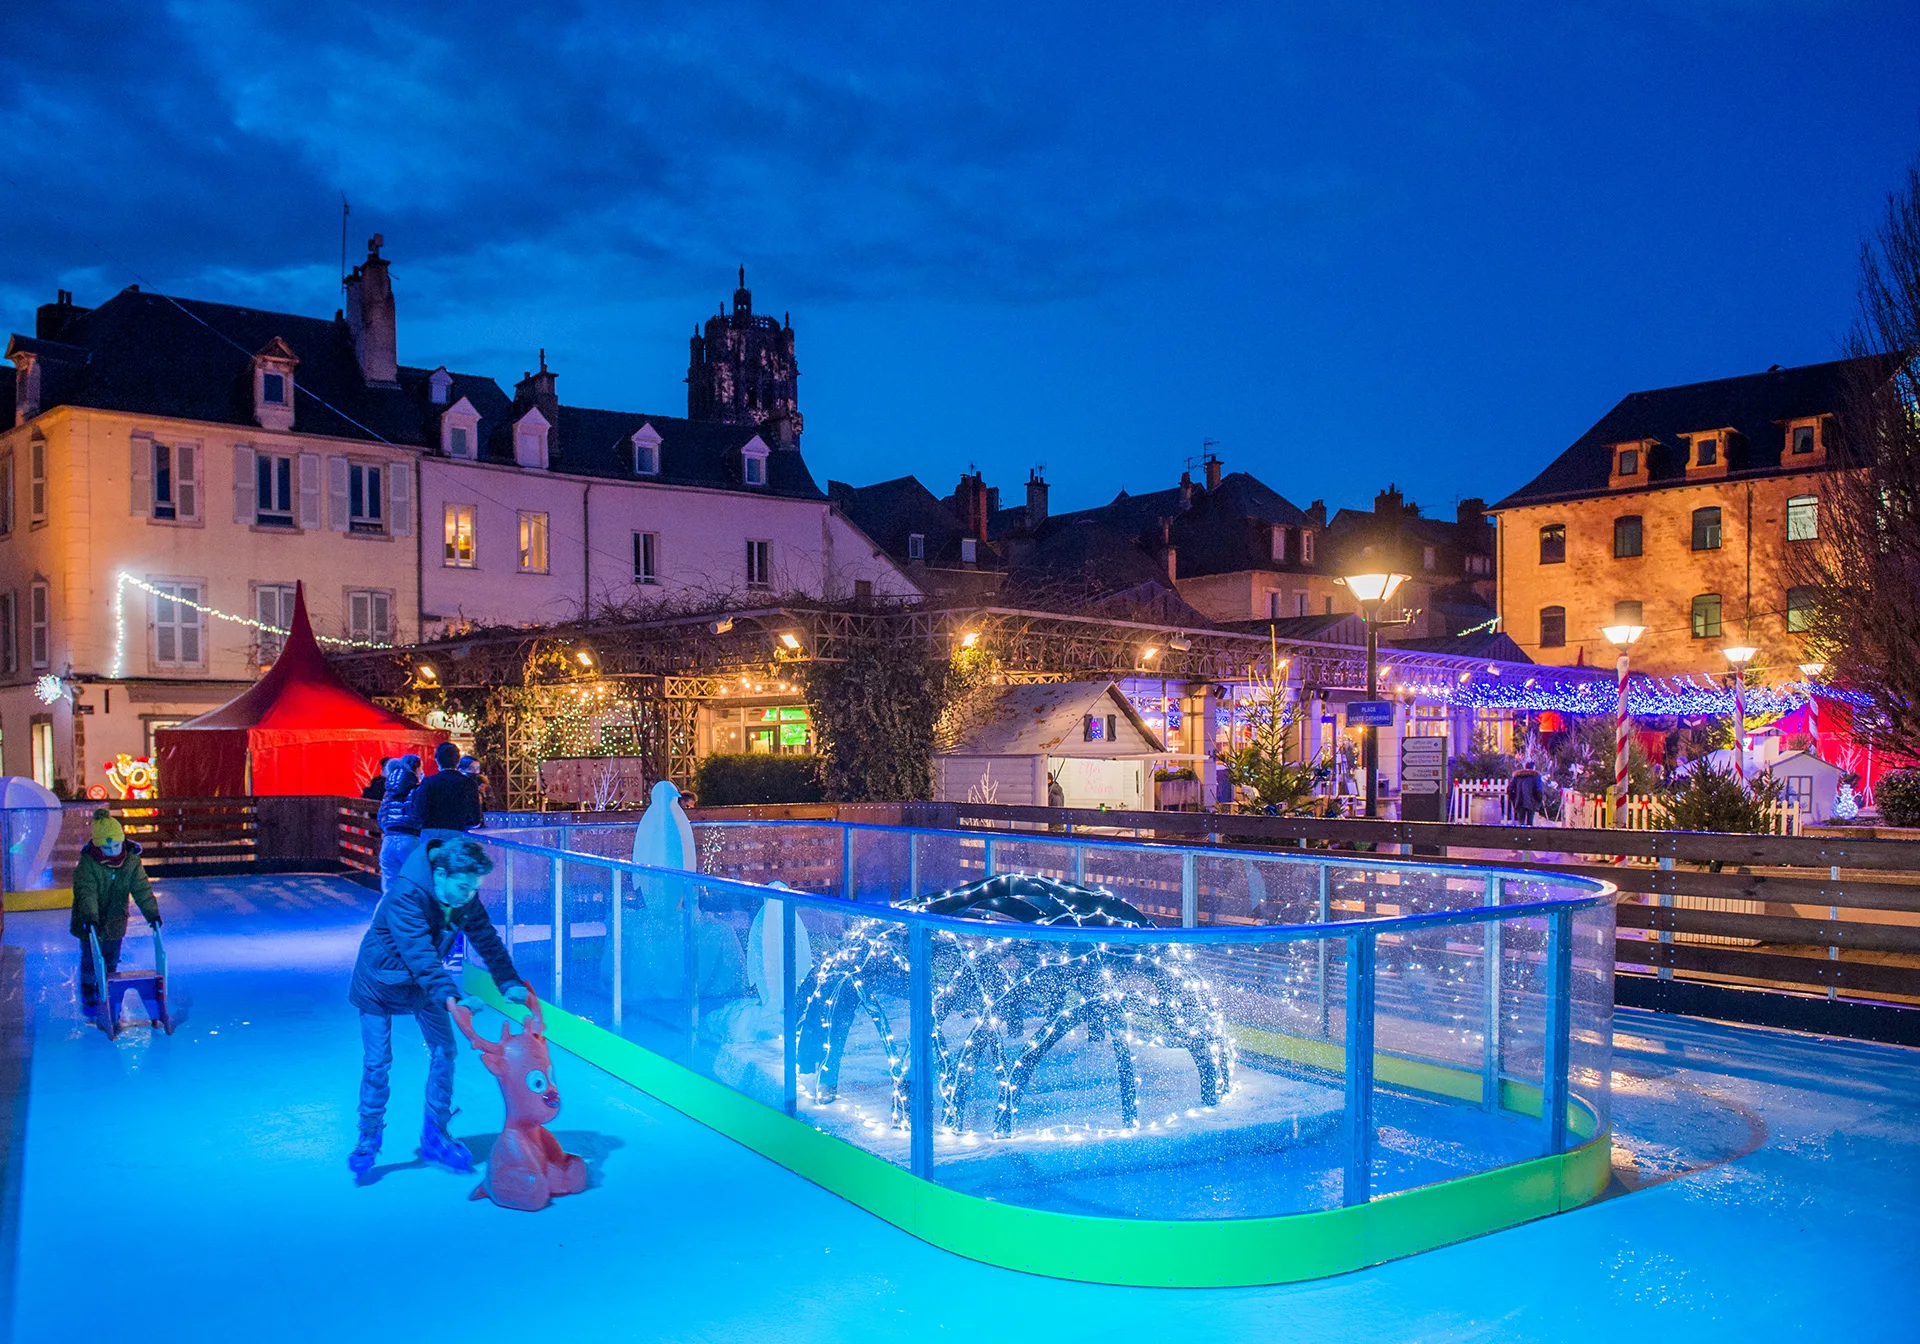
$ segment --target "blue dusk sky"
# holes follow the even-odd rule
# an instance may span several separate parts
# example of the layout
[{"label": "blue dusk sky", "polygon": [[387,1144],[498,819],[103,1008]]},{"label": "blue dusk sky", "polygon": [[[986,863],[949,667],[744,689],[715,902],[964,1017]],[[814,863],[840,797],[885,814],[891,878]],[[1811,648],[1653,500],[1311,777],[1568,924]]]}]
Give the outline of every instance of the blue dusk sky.
[{"label": "blue dusk sky", "polygon": [[1920,20],[1911,4],[1477,5],[857,4],[273,5],[181,0],[175,3],[0,8],[0,189],[5,198],[0,300],[15,331],[62,286],[87,305],[133,282],[182,295],[322,315],[337,307],[341,193],[351,199],[351,256],[378,230],[393,264],[404,362],[490,374],[510,385],[545,347],[568,403],[684,414],[687,336],[730,292],[742,261],[759,311],[793,314],[813,472],[862,483],[913,471],[941,494],[973,463],[1015,501],[1030,466],[1044,462],[1056,512],[1171,484],[1203,442],[1296,500],[1365,507],[1390,480],[1433,512],[1517,488],[1626,392],[1832,358],[1850,320],[1858,246],[1920,142]]}]

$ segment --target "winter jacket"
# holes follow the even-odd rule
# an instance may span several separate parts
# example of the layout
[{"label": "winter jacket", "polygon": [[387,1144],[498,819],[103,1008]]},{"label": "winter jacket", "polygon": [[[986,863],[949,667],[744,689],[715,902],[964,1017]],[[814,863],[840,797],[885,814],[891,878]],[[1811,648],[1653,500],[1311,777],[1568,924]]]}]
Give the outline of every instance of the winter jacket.
[{"label": "winter jacket", "polygon": [[404,781],[397,785],[389,785],[377,813],[377,819],[383,833],[418,835],[420,828],[418,823],[411,818],[411,797],[421,787],[416,783]]},{"label": "winter jacket", "polygon": [[1538,814],[1545,810],[1547,798],[1542,777],[1534,770],[1523,767],[1512,775],[1509,781],[1507,792],[1509,806],[1515,813]]},{"label": "winter jacket", "polygon": [[426,1004],[438,1006],[462,993],[444,964],[457,933],[464,933],[473,952],[481,957],[501,991],[522,981],[478,898],[449,911],[436,898],[425,845],[414,852],[389,884],[362,939],[347,998],[364,1013],[411,1013]]},{"label": "winter jacket", "polygon": [[83,937],[86,924],[96,924],[103,939],[124,938],[129,916],[127,902],[130,896],[138,905],[143,916],[151,922],[160,919],[159,908],[140,858],[141,846],[128,840],[117,863],[106,859],[91,842],[82,850],[74,875],[70,933]]},{"label": "winter jacket", "polygon": [[485,826],[477,780],[454,769],[444,769],[430,776],[418,786],[408,800],[409,819],[419,831],[439,830],[463,832]]}]

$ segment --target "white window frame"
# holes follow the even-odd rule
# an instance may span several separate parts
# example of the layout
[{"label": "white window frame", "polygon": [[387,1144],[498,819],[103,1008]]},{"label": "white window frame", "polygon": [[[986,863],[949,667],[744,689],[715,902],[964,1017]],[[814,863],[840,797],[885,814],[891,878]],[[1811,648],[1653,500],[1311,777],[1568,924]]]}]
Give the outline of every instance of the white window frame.
[{"label": "white window frame", "polygon": [[[443,568],[477,569],[477,504],[446,502],[443,506]],[[460,556],[458,547],[463,532],[465,543],[464,559]]]},{"label": "white window frame", "polygon": [[976,564],[978,559],[978,539],[974,537],[963,537],[960,542],[960,557],[963,564]]},{"label": "white window frame", "polygon": [[1300,564],[1310,564],[1314,562],[1315,553],[1314,532],[1303,527],[1300,531]]},{"label": "white window frame", "polygon": [[[284,631],[290,629],[295,591],[295,585],[288,583],[257,583],[253,584],[253,611],[256,620]],[[258,665],[266,666],[275,660],[284,644],[285,635],[262,629],[255,632],[255,657]]]},{"label": "white window frame", "polygon": [[345,631],[347,639],[372,643],[392,644],[394,636],[394,591],[384,589],[359,588],[347,590],[345,594]]},{"label": "white window frame", "polygon": [[751,589],[771,589],[772,551],[773,542],[769,539],[748,538],[746,542],[746,563],[747,587]]},{"label": "white window frame", "polygon": [[1287,528],[1281,524],[1270,527],[1270,553],[1271,561],[1276,564],[1285,564],[1287,557]]},{"label": "white window frame", "polygon": [[30,436],[28,449],[29,465],[29,524],[36,527],[45,525],[48,518],[48,481],[47,440],[37,431]]},{"label": "white window frame", "polygon": [[742,447],[742,484],[759,488],[767,486],[769,481],[768,459],[771,451],[755,437]]},{"label": "white window frame", "polygon": [[545,574],[550,572],[550,516],[545,511],[519,511],[518,516],[518,537],[517,566],[518,572],[528,574]]},{"label": "white window frame", "polygon": [[[279,530],[298,530],[300,505],[299,454],[295,453],[256,450],[253,455],[254,471],[254,525]],[[264,470],[268,473],[268,492],[271,497],[277,485],[285,484],[286,508],[262,506],[259,474]],[[285,464],[285,482],[279,480],[278,464]]]},{"label": "white window frame", "polygon": [[[147,581],[155,591],[149,598],[149,661],[155,669],[198,669],[207,666],[206,616],[204,612],[183,603],[190,602],[206,606],[207,584],[202,578],[151,578]],[[172,657],[162,655],[167,631],[172,631],[175,648]],[[194,646],[194,658],[184,656],[185,636],[190,635]],[[163,621],[162,602],[173,606],[173,621]]]},{"label": "white window frame", "polygon": [[132,509],[136,515],[145,515],[151,523],[162,525],[199,525],[202,521],[204,450],[198,440],[169,440],[141,434],[132,439],[133,494]]},{"label": "white window frame", "polygon": [[[347,531],[360,535],[385,535],[389,533],[387,498],[392,466],[386,463],[361,459],[347,459],[348,497]],[[361,488],[358,511],[354,507],[354,488],[357,484]]]},{"label": "white window frame", "polygon": [[660,476],[662,470],[661,436],[649,425],[643,425],[630,436],[633,472],[635,476],[648,477]]},{"label": "white window frame", "polygon": [[659,559],[660,534],[656,532],[636,530],[633,534],[634,556],[634,581],[636,585],[657,586],[660,582]]},{"label": "white window frame", "polygon": [[924,561],[926,553],[926,539],[924,534],[918,533],[910,533],[907,540],[907,556],[909,560],[915,560]]},{"label": "white window frame", "polygon": [[[441,415],[441,451],[447,458],[470,461],[478,460],[479,447],[478,438],[479,414],[467,398],[463,397]],[[454,438],[455,430],[465,434],[464,448],[456,448]]]},{"label": "white window frame", "polygon": [[29,625],[29,651],[31,666],[36,671],[51,667],[50,610],[50,585],[45,579],[36,579],[30,584],[28,609]]},{"label": "white window frame", "polygon": [[1786,503],[1786,540],[1790,542],[1818,540],[1818,495],[1803,494],[1790,497]]}]

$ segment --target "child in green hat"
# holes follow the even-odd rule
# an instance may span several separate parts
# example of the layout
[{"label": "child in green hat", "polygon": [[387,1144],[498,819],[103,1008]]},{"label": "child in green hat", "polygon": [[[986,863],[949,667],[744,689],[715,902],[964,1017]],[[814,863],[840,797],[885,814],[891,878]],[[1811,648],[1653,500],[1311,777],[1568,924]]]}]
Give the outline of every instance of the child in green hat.
[{"label": "child in green hat", "polygon": [[93,814],[91,842],[83,848],[74,875],[70,932],[80,941],[81,991],[83,1006],[90,1013],[96,1006],[104,987],[94,984],[94,963],[86,940],[90,929],[99,940],[107,973],[116,971],[129,916],[128,899],[135,901],[150,927],[160,928],[162,916],[140,858],[141,846],[126,840],[123,825],[102,807]]}]

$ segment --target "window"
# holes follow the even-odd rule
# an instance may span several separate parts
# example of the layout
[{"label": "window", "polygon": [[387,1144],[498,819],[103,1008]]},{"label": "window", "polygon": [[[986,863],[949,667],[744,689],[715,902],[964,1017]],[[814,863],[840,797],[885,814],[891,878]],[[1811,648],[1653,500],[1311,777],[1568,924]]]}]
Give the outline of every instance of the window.
[{"label": "window", "polygon": [[1786,591],[1786,628],[1789,633],[1804,633],[1811,629],[1818,589],[1811,586],[1793,586]]},{"label": "window", "polygon": [[468,399],[463,397],[442,413],[442,453],[451,458],[471,460],[477,458],[479,414]]},{"label": "window", "polygon": [[384,532],[382,484],[383,473],[380,465],[355,462],[348,462],[348,530],[352,532],[377,534]]},{"label": "window", "polygon": [[45,669],[51,664],[50,637],[50,588],[44,580],[36,580],[31,584],[29,599],[30,655],[32,666],[36,669]]},{"label": "window", "polygon": [[1817,496],[1802,495],[1790,498],[1787,502],[1787,538],[1788,542],[1817,539],[1817,524],[1818,503]]},{"label": "window", "polygon": [[1639,470],[1640,452],[1639,448],[1627,448],[1619,451],[1617,462],[1617,475],[1625,477],[1637,475]]},{"label": "window", "polygon": [[633,537],[633,574],[635,584],[654,585],[659,583],[658,558],[659,535],[652,532],[634,532]]},{"label": "window", "polygon": [[515,425],[513,433],[515,463],[521,467],[545,470],[548,466],[548,436],[550,425],[536,408],[530,408]]},{"label": "window", "polygon": [[347,594],[348,638],[356,641],[389,644],[393,640],[392,614],[392,594],[385,590],[349,590]]},{"label": "window", "polygon": [[285,374],[276,372],[264,372],[262,376],[262,401],[269,404],[278,405],[285,405]]},{"label": "window", "polygon": [[1696,551],[1719,549],[1722,543],[1721,512],[1720,507],[1705,507],[1692,511],[1691,547]]},{"label": "window", "polygon": [[1304,591],[1295,591],[1294,596],[1294,616],[1303,617],[1309,614],[1309,594]]},{"label": "window", "polygon": [[1643,603],[1638,600],[1617,600],[1614,606],[1613,623],[1617,625],[1643,626]]},{"label": "window", "polygon": [[634,469],[635,475],[657,475],[661,472],[660,438],[650,426],[644,426],[632,435],[630,440],[633,446]]},{"label": "window", "polygon": [[199,478],[201,455],[197,443],[170,444],[137,436],[133,441],[133,512],[144,513],[156,521],[194,522],[199,520]]},{"label": "window", "polygon": [[18,657],[16,615],[16,595],[13,590],[0,592],[0,673],[12,674],[19,670]]},{"label": "window", "polygon": [[1564,563],[1566,559],[1566,529],[1564,524],[1556,524],[1540,528],[1540,565]]},{"label": "window", "polygon": [[746,561],[747,583],[750,588],[767,588],[771,586],[770,575],[770,562],[771,542],[767,540],[747,540],[746,545]]},{"label": "window", "polygon": [[291,528],[295,526],[293,494],[293,457],[262,452],[255,455],[256,499],[255,522],[258,526]]},{"label": "window", "polygon": [[1793,427],[1791,449],[1792,455],[1809,455],[1814,453],[1816,448],[1816,440],[1815,427],[1810,425]]},{"label": "window", "polygon": [[469,459],[472,455],[468,428],[463,425],[449,425],[448,430],[448,440],[447,449],[449,456]]},{"label": "window", "polygon": [[549,568],[548,541],[548,515],[543,512],[521,512],[518,516],[518,569],[526,573],[547,573]]},{"label": "window", "polygon": [[1312,564],[1314,560],[1314,532],[1303,528],[1300,533],[1300,564]]},{"label": "window", "polygon": [[1329,615],[1334,614],[1334,598],[1328,595],[1324,600],[1324,614]]},{"label": "window", "polygon": [[44,788],[52,789],[55,782],[53,727],[50,718],[37,714],[31,722],[31,749],[33,778]]},{"label": "window", "polygon": [[1437,555],[1436,548],[1432,546],[1427,546],[1423,548],[1422,566],[1425,571],[1433,571],[1437,565]]},{"label": "window", "polygon": [[864,603],[871,601],[873,594],[873,582],[869,579],[856,579],[853,584],[853,595],[856,602]]},{"label": "window", "polygon": [[907,552],[909,560],[925,560],[925,534],[913,533],[908,536]]},{"label": "window", "polygon": [[443,563],[444,567],[475,568],[475,520],[476,506],[468,504],[446,504],[444,508],[444,540]]},{"label": "window", "polygon": [[153,584],[153,663],[159,667],[198,667],[203,661],[204,631],[204,614],[196,608],[203,600],[203,587],[199,582],[159,581]]},{"label": "window", "polygon": [[1465,559],[1465,572],[1471,576],[1485,576],[1492,574],[1492,559],[1488,556],[1476,554],[1469,554]]},{"label": "window", "polygon": [[443,366],[430,375],[429,382],[430,402],[435,405],[446,405],[454,379]]},{"label": "window", "polygon": [[1616,518],[1614,526],[1614,538],[1613,547],[1616,558],[1636,557],[1642,555],[1642,518],[1638,514]]},{"label": "window", "polygon": [[963,537],[960,543],[960,555],[962,563],[971,565],[977,563],[978,553],[978,542],[976,537]]},{"label": "window", "polygon": [[1722,617],[1721,596],[1716,593],[1698,595],[1693,598],[1691,613],[1692,637],[1697,638],[1717,638],[1721,636]]},{"label": "window", "polygon": [[1270,529],[1270,554],[1272,562],[1277,564],[1286,562],[1287,556],[1287,529],[1283,526],[1275,526]]},{"label": "window", "polygon": [[1566,643],[1566,612],[1563,606],[1550,606],[1540,610],[1540,636],[1539,645],[1543,648],[1557,648],[1564,647]]},{"label": "window", "polygon": [[47,452],[45,439],[36,432],[29,441],[29,515],[31,524],[40,525],[46,523],[48,512],[47,483]]},{"label": "window", "polygon": [[258,665],[264,666],[272,663],[278,656],[284,641],[283,632],[290,629],[293,615],[295,590],[292,585],[274,584],[260,584],[255,587],[256,619],[275,630],[257,630],[256,653]]},{"label": "window", "polygon": [[15,489],[14,456],[12,452],[0,453],[0,535],[10,535],[14,528],[15,516]]},{"label": "window", "polygon": [[1269,590],[1267,594],[1267,615],[1270,620],[1279,618],[1281,610],[1281,594],[1277,591]]},{"label": "window", "polygon": [[743,459],[743,474],[745,483],[751,485],[763,485],[766,481],[766,461],[764,457],[749,455]]},{"label": "window", "polygon": [[1714,436],[1701,436],[1695,440],[1695,466],[1708,466],[1717,465],[1719,458],[1719,439]]}]

